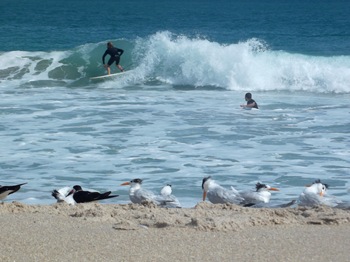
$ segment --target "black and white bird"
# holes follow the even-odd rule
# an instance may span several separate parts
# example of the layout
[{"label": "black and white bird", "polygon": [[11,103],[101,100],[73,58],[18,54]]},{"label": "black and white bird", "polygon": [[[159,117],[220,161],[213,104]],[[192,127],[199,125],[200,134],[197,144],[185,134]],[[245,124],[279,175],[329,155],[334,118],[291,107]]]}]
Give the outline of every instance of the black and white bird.
[{"label": "black and white bird", "polygon": [[231,186],[231,190],[225,188],[221,186],[212,179],[211,176],[210,176],[203,178],[202,182],[203,196],[203,200],[204,202],[207,197],[211,203],[216,204],[223,204],[227,203],[236,204],[240,204],[244,199],[241,197],[239,192],[232,187]]},{"label": "black and white bird", "polygon": [[55,197],[58,202],[65,202],[73,205],[77,203],[83,203],[97,201],[112,198],[120,196],[118,195],[111,195],[111,191],[109,191],[104,193],[100,193],[96,191],[89,191],[83,190],[81,186],[80,185],[76,185],[72,187],[74,188],[65,187],[58,190],[53,190],[52,192],[52,196]]},{"label": "black and white bird", "polygon": [[74,205],[76,204],[75,200],[73,198],[73,188],[68,186],[62,188],[53,190],[51,195],[56,199],[58,203],[63,202],[65,202],[69,204]]},{"label": "black and white bird", "polygon": [[0,200],[4,200],[7,196],[16,192],[21,188],[21,186],[26,184],[28,183],[24,183],[20,184],[11,186],[1,186],[0,184]]},{"label": "black and white bird", "polygon": [[244,199],[243,200],[240,204],[244,205],[245,206],[251,206],[256,205],[265,204],[269,203],[271,196],[270,190],[271,191],[280,191],[277,188],[269,186],[269,185],[258,182],[256,185],[255,190],[245,191],[240,192],[240,196]]},{"label": "black and white bird", "polygon": [[[143,180],[138,178],[132,180],[128,182],[125,182],[120,185],[124,186],[128,185],[130,186],[129,193],[129,197],[132,203],[140,204],[144,202],[150,202],[162,207],[170,207],[171,203],[174,203],[174,199],[173,201],[169,196],[157,195],[156,195],[152,192],[141,187]],[[167,188],[164,192],[168,191],[169,193],[169,188]]]},{"label": "black and white bird", "polygon": [[298,199],[298,205],[303,206],[313,206],[324,205],[328,206],[335,207],[342,203],[342,201],[337,199],[333,196],[327,194],[327,191],[329,187],[328,184],[326,184],[322,183],[320,179],[317,179],[313,184],[306,186],[306,187],[300,195]]}]

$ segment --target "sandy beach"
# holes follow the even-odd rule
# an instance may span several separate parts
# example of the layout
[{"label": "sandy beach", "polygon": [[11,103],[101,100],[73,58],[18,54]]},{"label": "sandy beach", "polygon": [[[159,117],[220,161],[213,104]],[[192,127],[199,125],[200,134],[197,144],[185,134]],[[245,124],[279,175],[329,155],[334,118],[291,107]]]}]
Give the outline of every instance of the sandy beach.
[{"label": "sandy beach", "polygon": [[0,261],[154,261],[297,261],[348,261],[350,254],[348,244],[350,240],[350,211],[324,207],[306,208],[262,209],[246,208],[233,205],[216,205],[202,202],[193,208],[173,209],[158,208],[152,204],[139,205],[131,204],[120,205],[98,204],[80,204],[73,207],[63,203],[45,206],[23,204],[16,202],[0,204],[0,217],[2,228],[0,254]]}]

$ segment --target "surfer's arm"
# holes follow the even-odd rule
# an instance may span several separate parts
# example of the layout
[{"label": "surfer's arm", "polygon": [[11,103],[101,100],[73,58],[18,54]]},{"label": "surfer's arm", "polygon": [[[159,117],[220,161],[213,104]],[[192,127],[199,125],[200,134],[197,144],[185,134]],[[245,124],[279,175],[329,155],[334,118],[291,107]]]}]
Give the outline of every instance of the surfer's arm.
[{"label": "surfer's arm", "polygon": [[124,50],[122,49],[118,49],[117,52],[118,56],[121,56],[123,54]]},{"label": "surfer's arm", "polygon": [[256,103],[255,102],[245,105],[245,107],[251,108],[255,107]]},{"label": "surfer's arm", "polygon": [[252,108],[257,104],[254,102],[249,104],[245,104],[239,105],[243,108]]}]

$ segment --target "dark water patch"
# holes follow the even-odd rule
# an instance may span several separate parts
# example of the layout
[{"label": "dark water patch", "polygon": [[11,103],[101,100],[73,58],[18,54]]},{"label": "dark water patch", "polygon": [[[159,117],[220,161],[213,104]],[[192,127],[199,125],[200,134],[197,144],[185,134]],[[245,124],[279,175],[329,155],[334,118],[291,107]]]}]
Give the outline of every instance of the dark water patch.
[{"label": "dark water patch", "polygon": [[145,170],[149,169],[153,169],[153,171],[149,171],[145,173],[152,174],[162,174],[175,173],[179,171],[180,169],[164,167],[154,166],[147,166],[142,168],[146,169]]},{"label": "dark water patch", "polygon": [[75,154],[79,154],[88,152],[92,150],[92,148],[84,147],[80,146],[77,146],[73,147],[65,147],[70,153]]},{"label": "dark water patch", "polygon": [[96,130],[95,128],[89,127],[75,127],[77,128],[71,127],[73,128],[60,128],[59,131],[64,132],[69,132],[73,133],[82,134],[86,133],[95,132]]},{"label": "dark water patch", "polygon": [[[36,72],[36,74],[39,74],[45,71],[46,71],[47,68],[52,64],[53,60],[54,59],[44,59],[40,61],[39,61],[36,65],[34,69]],[[42,58],[37,58],[40,59]]]},{"label": "dark water patch", "polygon": [[149,158],[136,158],[138,159],[133,159],[131,162],[131,163],[136,164],[144,164],[159,163],[163,163],[167,161],[163,159]]}]

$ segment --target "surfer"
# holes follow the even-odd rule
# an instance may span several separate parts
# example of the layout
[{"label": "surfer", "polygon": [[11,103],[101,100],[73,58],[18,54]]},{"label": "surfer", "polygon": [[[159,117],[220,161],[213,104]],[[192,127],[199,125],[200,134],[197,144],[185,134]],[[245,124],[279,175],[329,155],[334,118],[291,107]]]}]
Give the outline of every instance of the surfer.
[{"label": "surfer", "polygon": [[[116,62],[116,66],[123,72],[124,70],[122,66],[120,65],[119,64],[120,60],[120,56],[123,54],[124,50],[117,48],[113,46],[112,42],[108,42],[107,45],[107,49],[103,55],[102,59],[104,67],[107,69],[108,75],[110,75],[110,66],[115,62]],[[110,59],[109,59],[107,64],[105,64],[105,58],[107,54],[110,55]]]},{"label": "surfer", "polygon": [[252,99],[252,94],[250,93],[246,93],[245,95],[245,99],[247,102],[247,104],[245,105],[239,105],[243,108],[254,108],[258,109],[258,105],[255,101],[255,100]]}]

